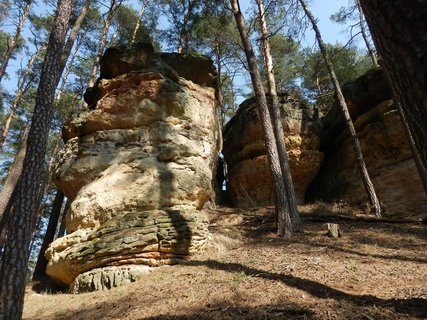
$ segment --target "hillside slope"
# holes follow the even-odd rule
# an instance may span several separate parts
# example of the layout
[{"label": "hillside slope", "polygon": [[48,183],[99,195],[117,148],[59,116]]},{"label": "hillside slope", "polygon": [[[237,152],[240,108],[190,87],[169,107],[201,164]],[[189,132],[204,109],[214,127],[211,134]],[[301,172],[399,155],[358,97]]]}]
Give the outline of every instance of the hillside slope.
[{"label": "hillside slope", "polygon": [[[427,231],[426,224],[379,222],[362,217],[353,209],[340,205],[328,206],[318,204],[301,207],[304,223],[291,239],[276,238],[274,230],[273,208],[269,207],[246,210],[220,208],[210,213],[210,224],[211,239],[205,252],[194,256],[192,260],[180,265],[160,267],[141,280],[112,290],[75,295],[45,291],[35,292],[36,285],[28,286],[25,303],[24,319],[211,319],[415,319],[427,317]],[[326,237],[326,222],[339,223],[343,236],[337,239]]]}]

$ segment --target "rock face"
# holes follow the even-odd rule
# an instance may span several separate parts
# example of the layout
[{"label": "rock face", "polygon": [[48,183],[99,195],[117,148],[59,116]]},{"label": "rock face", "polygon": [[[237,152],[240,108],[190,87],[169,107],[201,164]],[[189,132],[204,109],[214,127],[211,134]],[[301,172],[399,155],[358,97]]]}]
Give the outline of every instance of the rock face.
[{"label": "rock face", "polygon": [[[107,49],[101,64],[101,76],[96,85],[86,93],[85,98],[93,110],[82,113],[70,121],[63,129],[63,136],[66,143],[57,161],[53,179],[58,186],[72,202],[66,221],[68,235],[55,241],[45,253],[49,261],[47,274],[60,283],[69,285],[81,274],[89,271],[92,275],[80,276],[77,288],[109,287],[85,282],[100,278],[90,271],[99,268],[137,264],[152,266],[175,263],[202,248],[207,235],[207,218],[202,209],[208,200],[214,200],[212,183],[219,143],[218,122],[214,87],[213,83],[215,76],[211,60],[201,56],[155,53],[150,45],[139,45],[131,48],[119,47]],[[133,279],[131,270],[125,279]]]},{"label": "rock face", "polygon": [[[274,199],[264,140],[255,99],[251,98],[242,103],[237,113],[228,123],[224,132],[224,147],[223,151],[228,167],[228,191],[233,205],[240,207],[252,207],[272,204]],[[323,156],[319,149],[321,126],[317,111],[310,110],[307,106],[288,95],[281,95],[279,99],[286,146],[297,199],[299,203],[303,202],[306,188],[315,177],[320,166]]]},{"label": "rock face", "polygon": [[[412,216],[427,211],[427,200],[413,159],[408,140],[392,97],[392,93],[385,76],[381,69],[377,69],[370,72],[355,81],[344,86],[343,90],[359,139],[366,164],[378,196],[388,216]],[[313,182],[309,189],[310,200],[321,199],[327,201],[344,200],[352,204],[361,205],[368,202],[357,167],[351,143],[338,107],[334,107],[327,115],[324,122],[324,129],[321,142],[321,149],[326,155],[318,176]]]}]

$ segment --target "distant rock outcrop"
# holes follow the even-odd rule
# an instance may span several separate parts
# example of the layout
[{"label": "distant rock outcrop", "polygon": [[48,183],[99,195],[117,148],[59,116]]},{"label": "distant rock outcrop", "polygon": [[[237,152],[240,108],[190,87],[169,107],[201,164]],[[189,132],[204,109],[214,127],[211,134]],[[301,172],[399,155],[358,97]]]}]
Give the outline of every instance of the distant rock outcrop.
[{"label": "distant rock outcrop", "polygon": [[[240,207],[252,207],[272,204],[274,199],[264,140],[255,99],[251,98],[242,103],[236,115],[228,123],[224,131],[223,151],[228,167],[228,192],[233,205]],[[304,195],[307,187],[316,175],[320,166],[323,156],[319,149],[321,125],[317,112],[291,96],[283,94],[279,96],[281,113],[285,139],[297,200],[301,204],[304,200]]]},{"label": "distant rock outcrop", "polygon": [[[175,263],[202,248],[208,232],[206,215],[202,210],[206,202],[214,199],[212,183],[219,143],[218,119],[214,85],[215,73],[211,60],[202,56],[177,54],[155,53],[150,45],[139,45],[132,47],[115,47],[107,50],[101,62],[101,77],[84,97],[93,110],[83,112],[66,124],[63,130],[63,136],[66,143],[59,156],[53,178],[57,185],[72,202],[66,221],[68,235],[53,242],[45,254],[48,260],[47,274],[60,283],[69,285],[77,278],[74,288],[102,288],[134,279],[133,270],[140,275],[140,269],[127,267],[115,273],[110,270],[114,266],[139,265],[155,266]],[[112,274],[119,277],[113,281]]]},{"label": "distant rock outcrop", "polygon": [[[381,203],[385,209],[385,213],[390,216],[414,216],[427,211],[427,200],[412,155],[407,136],[392,97],[392,92],[385,75],[380,68],[369,72],[355,81],[344,86],[343,90],[359,139],[366,164]],[[324,161],[318,175],[309,188],[309,199],[314,200],[320,200],[330,201],[343,200],[351,204],[361,205],[367,203],[367,199],[357,167],[352,146],[339,107],[335,106],[327,115],[324,121],[324,129],[321,142],[321,150],[325,155]]]}]

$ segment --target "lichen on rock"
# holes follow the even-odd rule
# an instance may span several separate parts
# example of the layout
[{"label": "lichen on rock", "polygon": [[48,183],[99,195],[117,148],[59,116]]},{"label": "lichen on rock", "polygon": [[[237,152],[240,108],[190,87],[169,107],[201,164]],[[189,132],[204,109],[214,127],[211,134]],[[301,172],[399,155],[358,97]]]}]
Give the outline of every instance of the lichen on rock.
[{"label": "lichen on rock", "polygon": [[115,47],[107,50],[101,63],[101,77],[85,96],[92,109],[72,119],[64,126],[63,135],[66,144],[61,151],[54,169],[53,180],[72,202],[66,221],[68,235],[53,242],[46,254],[49,261],[47,274],[60,283],[70,285],[79,274],[103,267],[135,264],[156,265],[175,263],[202,248],[207,235],[208,221],[202,209],[208,200],[214,201],[212,180],[218,149],[219,130],[213,81],[215,74],[211,60],[201,56],[156,53],[145,44],[134,47]]}]

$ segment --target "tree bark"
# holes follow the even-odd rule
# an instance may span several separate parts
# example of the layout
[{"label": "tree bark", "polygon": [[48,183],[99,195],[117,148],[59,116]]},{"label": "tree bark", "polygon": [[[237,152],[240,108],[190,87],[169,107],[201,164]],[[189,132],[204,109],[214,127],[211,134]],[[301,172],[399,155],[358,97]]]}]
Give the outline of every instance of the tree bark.
[{"label": "tree bark", "polygon": [[427,29],[427,6],[425,0],[415,0],[411,1],[399,0],[384,1],[376,0],[360,0],[366,20],[381,58],[381,63],[390,81],[396,100],[402,107],[424,168],[427,168],[427,39],[426,35]]},{"label": "tree bark", "polygon": [[315,32],[318,44],[327,66],[332,81],[334,86],[338,101],[344,116],[354,150],[359,171],[373,211],[374,215],[378,217],[382,217],[382,210],[380,204],[369,175],[363,157],[359,141],[351,118],[343,95],[341,89],[339,82],[335,73],[334,68],[321,36],[321,34],[316,21],[306,5],[304,0],[299,0],[300,3],[306,15],[310,21]]},{"label": "tree bark", "polygon": [[13,200],[15,197],[16,191],[16,187],[20,179],[22,172],[24,159],[26,154],[26,148],[29,128],[28,130],[28,126],[24,131],[22,138],[21,146],[18,152],[10,169],[7,177],[2,189],[0,193],[0,248],[3,248],[6,235],[8,234],[10,216],[12,205]]},{"label": "tree bark", "polygon": [[379,66],[375,51],[372,47],[370,42],[369,41],[365,26],[365,21],[363,11],[360,2],[360,0],[356,0],[356,5],[358,10],[359,16],[359,20],[362,37],[364,41],[368,51],[369,56],[370,56],[372,61],[375,66]]},{"label": "tree bark", "polygon": [[56,230],[58,223],[61,211],[62,204],[64,199],[64,194],[59,190],[57,190],[52,206],[50,214],[49,222],[43,240],[42,246],[41,246],[36,265],[34,271],[33,276],[33,280],[39,280],[45,278],[45,271],[48,262],[45,257],[44,254],[48,247],[53,241],[56,234]]},{"label": "tree bark", "polygon": [[288,204],[286,198],[286,192],[282,173],[278,156],[274,134],[272,126],[266,98],[256,60],[254,52],[248,36],[243,16],[241,12],[238,0],[230,0],[231,6],[241,38],[247,60],[251,79],[254,90],[258,108],[259,115],[264,135],[266,150],[271,172],[273,188],[275,192],[275,206],[277,217],[278,228],[277,233],[281,236],[290,236],[292,231],[292,224],[289,212]]},{"label": "tree bark", "polygon": [[83,5],[78,17],[77,18],[74,23],[70,32],[67,40],[61,55],[61,63],[60,68],[62,71],[65,67],[70,54],[80,30],[81,25],[85,18],[89,9],[92,0],[86,0]]},{"label": "tree bark", "polygon": [[13,52],[16,47],[20,34],[26,19],[30,11],[31,1],[32,0],[27,0],[26,5],[23,12],[21,17],[20,18],[14,35],[11,41],[8,45],[7,49],[4,54],[2,58],[2,63],[0,67],[0,83],[6,71],[6,69],[9,61],[12,56]]},{"label": "tree bark", "polygon": [[70,207],[71,202],[68,198],[66,201],[66,203],[64,209],[61,216],[61,220],[59,226],[58,231],[55,238],[60,238],[64,236],[65,235],[66,227],[66,217]]},{"label": "tree bark", "polygon": [[267,24],[266,22],[264,5],[262,0],[256,0],[258,7],[258,13],[260,23],[262,50],[267,76],[270,97],[271,99],[270,110],[277,147],[280,163],[285,185],[287,198],[291,217],[295,222],[300,222],[299,212],[298,211],[296,197],[288,159],[284,137],[284,132],[280,112],[273,66],[273,62],[268,37],[269,37]]},{"label": "tree bark", "polygon": [[32,54],[27,64],[27,66],[19,82],[17,92],[10,109],[10,111],[6,119],[4,127],[2,133],[0,137],[0,153],[3,149],[3,147],[9,133],[10,127],[13,119],[15,115],[17,109],[25,93],[29,86],[32,82],[32,79],[28,79],[31,69],[33,65],[40,53],[46,49],[45,44],[38,50]]},{"label": "tree bark", "polygon": [[141,25],[141,21],[146,9],[148,4],[150,0],[143,0],[137,23],[133,32],[133,33],[130,45],[131,44],[134,44],[136,40],[137,33]]},{"label": "tree bark", "polygon": [[15,197],[10,219],[10,228],[4,248],[3,261],[0,272],[1,281],[0,286],[0,318],[18,319],[22,317],[23,302],[26,280],[26,274],[29,255],[28,251],[34,222],[34,214],[39,205],[42,196],[40,190],[45,161],[47,139],[53,115],[53,105],[55,90],[61,75],[61,56],[65,43],[66,35],[74,2],[73,0],[59,0],[49,39],[45,58],[43,63],[31,126],[27,141],[27,149],[20,181],[14,191]]},{"label": "tree bark", "polygon": [[396,102],[400,118],[408,139],[414,159],[424,190],[427,196],[427,170],[423,165],[422,160],[418,151],[416,147],[415,142],[413,138],[407,121],[405,117],[404,112],[402,108],[398,102]]}]

